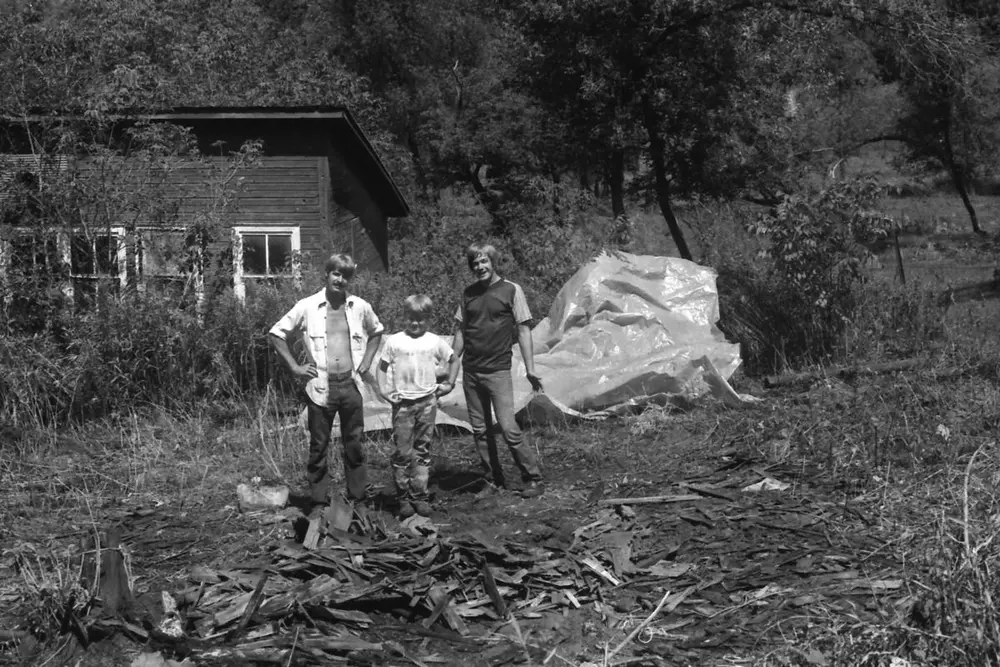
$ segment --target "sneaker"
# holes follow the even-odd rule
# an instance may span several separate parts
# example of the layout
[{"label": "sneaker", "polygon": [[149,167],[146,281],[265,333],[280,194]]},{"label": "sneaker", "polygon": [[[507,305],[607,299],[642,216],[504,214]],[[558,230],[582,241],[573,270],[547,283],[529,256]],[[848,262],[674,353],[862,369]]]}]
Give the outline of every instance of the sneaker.
[{"label": "sneaker", "polygon": [[429,517],[432,510],[431,506],[429,502],[425,500],[416,500],[412,502],[412,506],[416,513],[424,517]]},{"label": "sneaker", "polygon": [[414,504],[407,500],[401,500],[398,512],[398,517],[405,520],[415,515],[417,511],[414,506]]},{"label": "sneaker", "polygon": [[524,487],[519,491],[519,495],[523,498],[535,498],[540,496],[545,492],[544,482],[541,480],[533,480],[526,483]]}]

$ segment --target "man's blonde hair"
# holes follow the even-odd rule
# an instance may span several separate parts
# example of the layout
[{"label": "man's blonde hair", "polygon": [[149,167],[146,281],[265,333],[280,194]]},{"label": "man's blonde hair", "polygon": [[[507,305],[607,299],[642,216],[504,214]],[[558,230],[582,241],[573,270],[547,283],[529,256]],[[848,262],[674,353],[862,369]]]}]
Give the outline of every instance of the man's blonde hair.
[{"label": "man's blonde hair", "polygon": [[355,273],[357,266],[355,261],[350,255],[342,253],[330,255],[325,264],[325,274],[335,270],[339,271],[343,277],[348,279],[352,278]]},{"label": "man's blonde hair", "polygon": [[500,256],[498,250],[491,244],[471,244],[466,251],[466,256],[469,267],[471,270],[474,260],[478,257],[484,255],[489,258],[493,266],[494,271],[498,270],[498,265]]}]

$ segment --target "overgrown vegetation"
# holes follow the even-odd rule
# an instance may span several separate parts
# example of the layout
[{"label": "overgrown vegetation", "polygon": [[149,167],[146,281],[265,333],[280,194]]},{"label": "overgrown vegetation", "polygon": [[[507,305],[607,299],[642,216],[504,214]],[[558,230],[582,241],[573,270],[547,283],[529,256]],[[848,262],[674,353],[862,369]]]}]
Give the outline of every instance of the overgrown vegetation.
[{"label": "overgrown vegetation", "polygon": [[[612,5],[577,0],[476,3],[449,1],[335,3],[240,0],[229,3],[38,2],[0,1],[0,111],[10,127],[38,112],[56,128],[48,144],[25,139],[43,177],[2,183],[0,239],[33,249],[0,258],[4,271],[0,353],[0,479],[14,500],[0,509],[4,532],[39,513],[87,506],[93,525],[98,504],[131,495],[210,495],[249,472],[292,481],[300,474],[299,438],[285,418],[294,390],[275,369],[265,331],[298,297],[319,287],[319,275],[256,286],[241,304],[230,293],[232,254],[224,239],[241,173],[260,149],[252,143],[225,157],[200,155],[187,135],[137,123],[118,127],[122,114],[182,105],[350,105],[412,204],[412,217],[391,223],[390,273],[358,275],[355,286],[392,330],[400,327],[402,298],[419,290],[435,299],[433,330],[449,334],[461,287],[469,280],[462,249],[471,241],[494,241],[505,253],[500,272],[523,285],[535,318],[544,317],[557,290],[576,269],[604,250],[686,255],[718,270],[722,330],[743,349],[738,389],[761,393],[760,375],[803,369],[825,377],[799,393],[773,394],[754,412],[735,412],[704,405],[688,413],[652,410],[620,424],[548,433],[549,456],[640,474],[661,465],[657,435],[681,424],[756,461],[786,463],[830,482],[839,498],[860,504],[907,566],[914,595],[905,609],[884,609],[881,624],[838,619],[798,641],[832,665],[1000,665],[995,554],[998,505],[996,316],[991,304],[949,304],[940,285],[916,279],[903,286],[866,266],[890,232],[934,232],[941,224],[915,196],[879,203],[887,183],[844,173],[860,145],[890,137],[906,149],[892,154],[895,192],[924,192],[935,177],[957,196],[948,219],[967,216],[978,233],[995,226],[967,188],[990,181],[997,150],[998,9],[988,2],[811,2],[635,1]],[[64,620],[57,611],[90,603],[65,552],[18,541],[5,550],[35,598],[25,617],[38,639],[51,642]],[[137,240],[139,224],[181,229],[169,256],[185,280],[157,287],[115,283],[111,268],[120,258],[96,240],[121,227]],[[161,189],[162,176],[195,161],[210,170],[208,205],[182,218],[183,194]],[[850,375],[851,368],[919,357],[918,371],[872,380]],[[801,665],[813,653],[777,650],[763,662]],[[995,261],[995,238],[972,253],[978,261]],[[77,111],[87,122],[58,128],[60,112]],[[90,265],[54,261],[79,247]],[[192,281],[203,279],[205,301],[196,300]],[[56,156],[86,157],[63,169]],[[376,468],[389,444],[376,440]],[[71,301],[63,286],[79,282]]]}]

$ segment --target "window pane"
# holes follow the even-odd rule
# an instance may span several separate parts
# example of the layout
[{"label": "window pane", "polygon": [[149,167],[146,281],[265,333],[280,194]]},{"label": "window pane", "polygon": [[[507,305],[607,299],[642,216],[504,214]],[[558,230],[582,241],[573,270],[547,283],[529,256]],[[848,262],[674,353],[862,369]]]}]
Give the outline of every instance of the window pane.
[{"label": "window pane", "polygon": [[30,274],[54,271],[58,265],[58,253],[56,241],[53,237],[41,238],[29,235],[24,235],[12,238],[10,248],[10,267],[12,271],[23,274]]},{"label": "window pane", "polygon": [[103,275],[118,275],[118,240],[114,237],[102,236],[97,238],[95,242],[96,252],[96,263],[98,268],[98,272]]},{"label": "window pane", "polygon": [[291,257],[292,251],[290,235],[268,234],[269,268],[269,273],[273,274],[287,271],[291,269]]},{"label": "window pane", "polygon": [[85,236],[77,235],[73,235],[71,243],[71,270],[74,275],[93,275],[94,271],[93,250],[90,242]]},{"label": "window pane", "polygon": [[82,276],[109,275],[118,275],[118,239],[104,235],[98,236],[92,241],[83,235],[73,235],[71,243],[71,258],[72,274]]},{"label": "window pane", "polygon": [[115,298],[119,293],[119,282],[113,278],[98,278],[94,279],[82,278],[74,278],[73,283],[74,302],[77,307],[85,309],[95,307],[102,299]]},{"label": "window pane", "polygon": [[173,230],[157,230],[147,229],[140,232],[140,236],[142,247],[142,272],[144,276],[178,276],[184,273],[182,263],[185,256],[185,245],[184,232]]},{"label": "window pane", "polygon": [[267,237],[263,234],[245,234],[242,236],[243,254],[243,270],[245,275],[266,275],[267,271],[267,260],[266,256],[267,244]]}]

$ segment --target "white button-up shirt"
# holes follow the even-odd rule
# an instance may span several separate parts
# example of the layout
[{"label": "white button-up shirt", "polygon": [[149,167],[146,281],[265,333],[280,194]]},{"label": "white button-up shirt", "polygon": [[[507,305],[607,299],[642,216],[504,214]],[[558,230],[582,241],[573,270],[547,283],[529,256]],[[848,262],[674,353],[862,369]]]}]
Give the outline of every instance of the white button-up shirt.
[{"label": "white button-up shirt", "polygon": [[[306,348],[318,371],[318,376],[307,383],[306,392],[310,399],[320,405],[326,405],[328,396],[327,361],[327,337],[326,324],[328,307],[325,288],[316,293],[297,302],[270,330],[270,334],[286,340],[289,334],[298,333],[303,335]],[[348,327],[353,367],[353,378],[359,390],[363,391],[363,378],[357,373],[357,369],[364,356],[369,338],[382,333],[384,328],[369,303],[357,296],[349,295],[346,300],[345,309]]]}]

